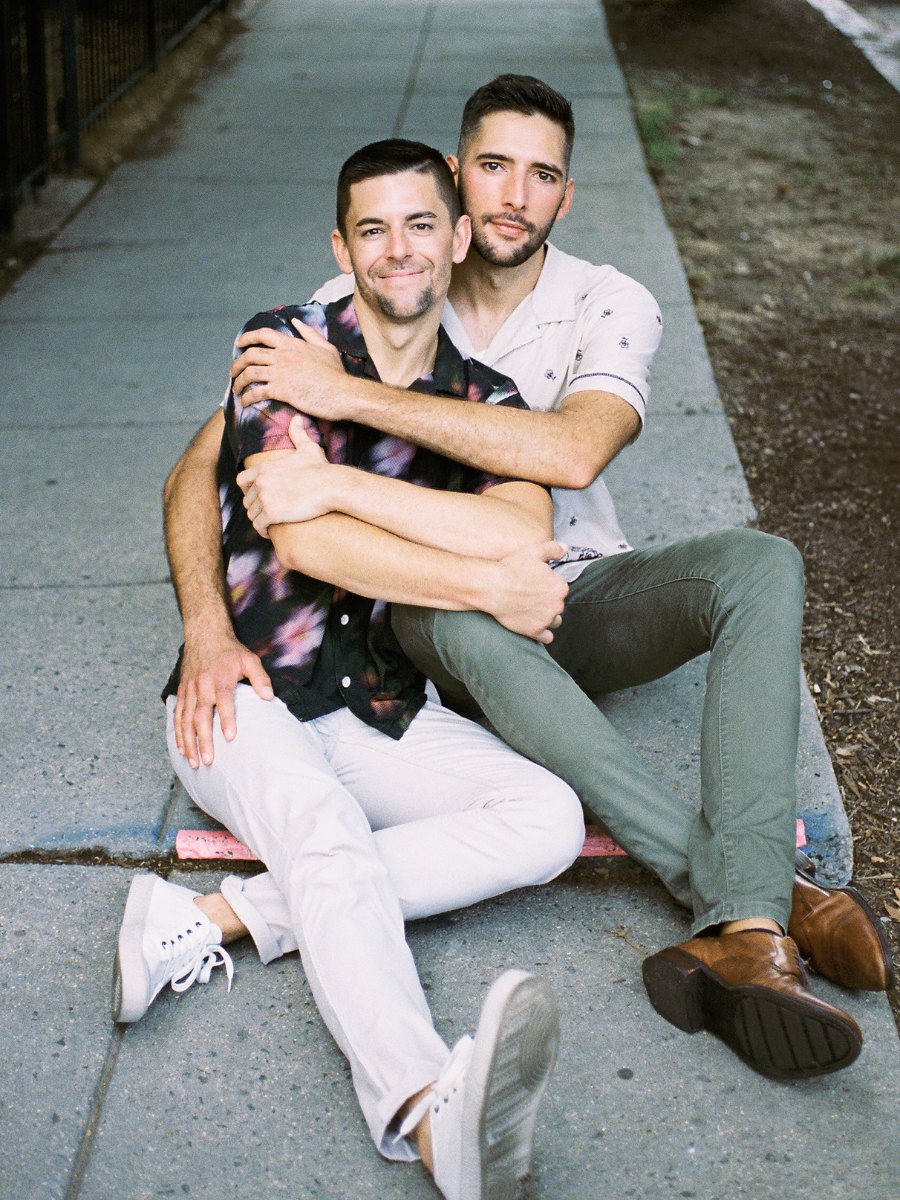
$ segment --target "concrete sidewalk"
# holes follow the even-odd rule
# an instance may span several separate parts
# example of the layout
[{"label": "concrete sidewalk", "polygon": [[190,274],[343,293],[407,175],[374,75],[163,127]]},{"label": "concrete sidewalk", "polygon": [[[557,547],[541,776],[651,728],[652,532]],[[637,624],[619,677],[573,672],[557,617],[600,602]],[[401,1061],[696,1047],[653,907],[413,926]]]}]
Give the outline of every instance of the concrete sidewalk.
[{"label": "concrete sidewalk", "polygon": [[[0,758],[0,1022],[6,1062],[0,1087],[0,1195],[15,1200],[101,1200],[190,1195],[392,1200],[436,1195],[420,1168],[390,1165],[377,1158],[359,1116],[343,1059],[321,1026],[296,956],[262,968],[250,947],[236,948],[237,979],[229,996],[220,977],[180,999],[168,991],[140,1024],[123,1032],[110,1024],[108,994],[112,950],[128,884],[141,860],[169,856],[177,828],[209,826],[172,781],[158,696],[181,636],[161,541],[159,498],[163,475],[221,396],[233,333],[254,310],[305,299],[334,269],[328,244],[337,166],[359,144],[395,133],[452,149],[462,103],[473,88],[504,69],[539,74],[574,99],[578,129],[575,208],[554,239],[563,249],[618,266],[650,286],[667,317],[646,433],[608,474],[628,535],[640,545],[754,519],[675,246],[641,157],[625,88],[596,2],[493,3],[262,0],[244,6],[246,25],[153,155],[122,165],[0,304],[5,384],[0,482],[7,716]],[[535,1195],[553,1200],[695,1196],[710,1200],[881,1200],[898,1193],[896,1097],[900,1092],[896,1031],[884,996],[849,995],[816,980],[816,992],[853,1013],[867,1038],[860,1060],[838,1076],[781,1086],[750,1072],[710,1036],[684,1036],[653,1014],[639,979],[642,955],[686,936],[686,918],[638,867],[592,860],[552,885],[410,927],[410,938],[441,1033],[450,1043],[473,1026],[488,983],[509,964],[541,971],[560,995],[565,1043],[538,1130]],[[695,801],[702,663],[657,684],[604,700],[604,708],[689,802]],[[851,872],[846,823],[809,697],[801,731],[800,805],[815,855],[836,882]],[[172,877],[206,890],[221,873],[180,871]]]}]

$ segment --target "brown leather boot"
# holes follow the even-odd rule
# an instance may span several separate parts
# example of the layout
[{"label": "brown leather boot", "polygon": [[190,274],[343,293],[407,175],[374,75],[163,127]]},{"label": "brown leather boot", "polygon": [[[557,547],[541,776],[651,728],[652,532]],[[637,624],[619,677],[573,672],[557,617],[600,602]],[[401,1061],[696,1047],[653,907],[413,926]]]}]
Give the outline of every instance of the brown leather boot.
[{"label": "brown leather boot", "polygon": [[881,923],[862,895],[852,887],[826,891],[798,871],[796,875],[788,933],[795,942],[801,954],[816,973],[848,988],[872,990],[886,990],[893,985],[894,975],[889,943]]},{"label": "brown leather boot", "polygon": [[697,938],[659,952],[643,962],[643,980],[653,1007],[666,1019],[688,1033],[706,1029],[722,1039],[740,1058],[763,1074],[780,1079],[796,1079],[835,1071],[851,1064],[861,1051],[862,1033],[853,1018],[814,996],[806,990],[806,973],[793,939],[765,931],[751,930],[711,937]]}]

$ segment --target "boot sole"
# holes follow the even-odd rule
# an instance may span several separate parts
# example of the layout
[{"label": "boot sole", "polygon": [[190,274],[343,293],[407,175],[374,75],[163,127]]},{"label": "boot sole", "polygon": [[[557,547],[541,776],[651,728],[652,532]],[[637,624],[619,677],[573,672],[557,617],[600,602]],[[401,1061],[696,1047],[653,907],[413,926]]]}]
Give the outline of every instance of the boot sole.
[{"label": "boot sole", "polygon": [[113,1020],[118,1023],[132,1023],[140,1019],[148,1009],[150,1001],[150,982],[142,947],[143,932],[156,880],[152,874],[137,875],[132,881],[122,920],[113,967],[112,1006]]},{"label": "boot sole", "polygon": [[[559,1021],[556,1001],[547,983],[521,971],[507,971],[491,988],[482,1011],[467,1077],[462,1122],[464,1160],[459,1200],[521,1200],[530,1175],[533,1134],[539,1105],[556,1062],[559,1042]],[[477,1145],[477,1158],[466,1153],[465,1148]]]},{"label": "boot sole", "polygon": [[862,1041],[857,1029],[839,1016],[774,989],[755,985],[728,985],[702,963],[675,948],[649,957],[643,964],[643,978],[650,1001],[658,1013],[675,1026],[691,1034],[704,1028],[720,1038],[744,1061],[765,1076],[786,1080],[810,1077],[837,1071],[851,1064],[861,1051]]}]

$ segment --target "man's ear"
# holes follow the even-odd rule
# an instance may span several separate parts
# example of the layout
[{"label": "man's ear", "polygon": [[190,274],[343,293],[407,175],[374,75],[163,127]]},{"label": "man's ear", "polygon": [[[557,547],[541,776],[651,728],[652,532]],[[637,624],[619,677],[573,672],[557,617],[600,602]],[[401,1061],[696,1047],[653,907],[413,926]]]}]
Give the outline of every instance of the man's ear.
[{"label": "man's ear", "polygon": [[460,263],[465,259],[471,240],[471,222],[469,217],[464,214],[459,219],[454,230],[452,259],[453,263]]},{"label": "man's ear", "polygon": [[333,253],[341,271],[345,274],[351,274],[353,269],[346,242],[342,235],[338,229],[333,229],[331,236]]},{"label": "man's ear", "polygon": [[562,203],[557,213],[556,219],[558,220],[566,216],[570,210],[572,205],[574,188],[574,178],[569,178],[567,182]]},{"label": "man's ear", "polygon": [[459,176],[459,161],[457,155],[445,155],[445,160],[450,168],[455,180],[458,182]]}]

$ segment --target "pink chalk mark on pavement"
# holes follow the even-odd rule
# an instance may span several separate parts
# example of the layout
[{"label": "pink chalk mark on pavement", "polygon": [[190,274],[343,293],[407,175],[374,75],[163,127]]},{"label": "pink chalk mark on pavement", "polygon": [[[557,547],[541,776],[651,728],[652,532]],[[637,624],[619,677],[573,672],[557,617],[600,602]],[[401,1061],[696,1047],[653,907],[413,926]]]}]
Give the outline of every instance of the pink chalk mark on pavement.
[{"label": "pink chalk mark on pavement", "polygon": [[[176,834],[176,856],[183,860],[205,860],[226,859],[236,861],[259,861],[251,851],[226,830],[182,830]],[[586,836],[580,857],[608,857],[627,856],[626,852],[598,827],[587,825]],[[796,847],[802,847],[807,843],[803,821],[799,818],[796,823]]]}]

